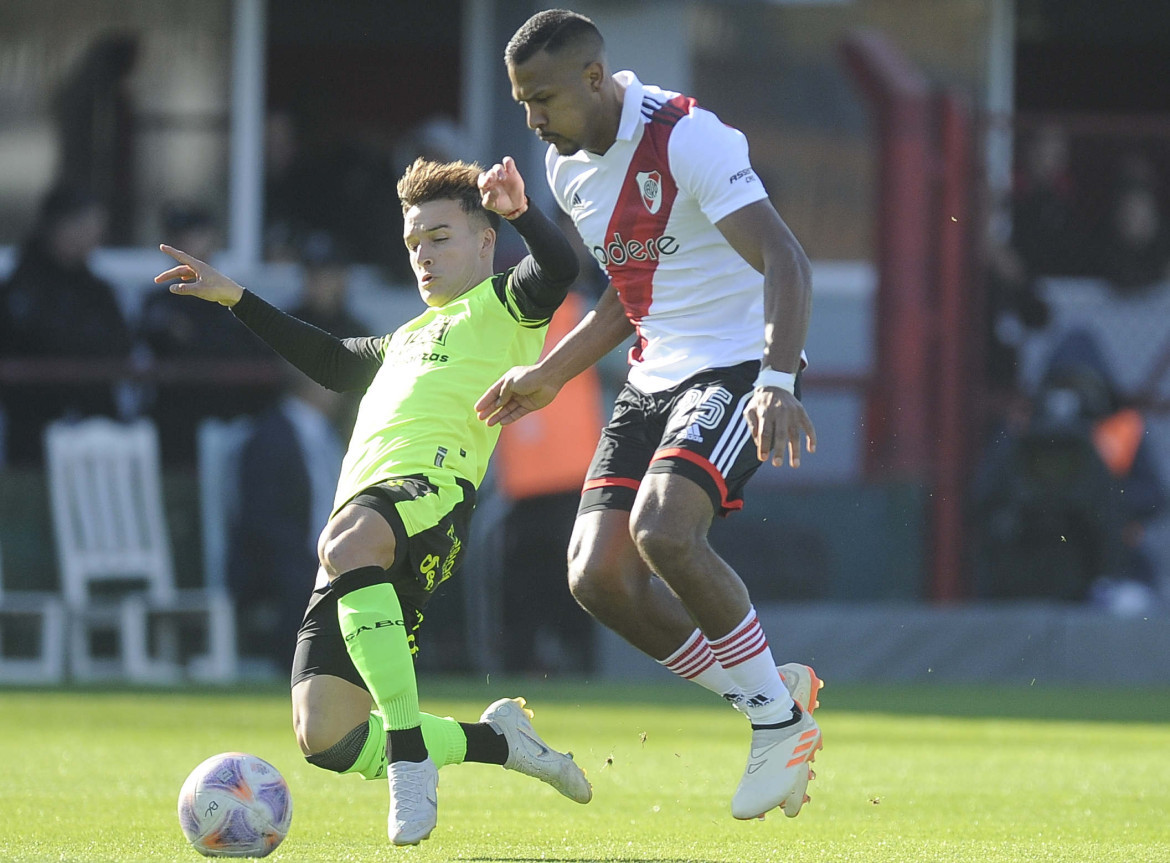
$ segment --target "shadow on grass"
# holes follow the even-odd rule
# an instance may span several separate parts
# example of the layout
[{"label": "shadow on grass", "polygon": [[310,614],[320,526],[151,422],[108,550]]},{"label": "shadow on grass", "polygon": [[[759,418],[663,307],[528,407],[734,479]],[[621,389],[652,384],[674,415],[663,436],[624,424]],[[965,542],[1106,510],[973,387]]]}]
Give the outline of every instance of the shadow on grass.
[{"label": "shadow on grass", "polygon": [[469,861],[480,861],[480,863],[613,863],[617,861],[621,863],[704,863],[704,861],[691,857],[685,858],[660,858],[626,857],[607,855],[603,857],[573,857],[569,858],[553,857],[521,857],[503,856],[481,857],[464,857],[459,859]]},{"label": "shadow on grass", "polygon": [[[834,684],[831,678],[820,696],[822,717],[838,711],[924,716],[931,715],[952,717],[1170,723],[1170,688],[1045,685],[1041,680],[1030,685],[942,684],[897,681],[879,684]],[[728,710],[717,696],[669,677],[664,672],[662,681],[613,682],[566,676],[550,677],[420,675],[419,690],[424,709],[432,701],[455,700],[489,703],[500,697],[524,696],[531,703],[563,707],[616,706]],[[97,698],[117,698],[136,693],[163,699],[213,697],[220,700],[288,699],[288,686],[282,681],[253,681],[231,687],[187,686],[179,688],[150,688],[109,685],[42,689],[25,687],[0,689],[0,693],[88,695]]]},{"label": "shadow on grass", "polygon": [[[831,678],[820,697],[822,716],[837,711],[880,713],[898,715],[931,715],[960,717],[1170,723],[1170,687],[1078,687],[1046,685],[1042,683],[1001,685],[977,684],[966,685],[899,682],[876,684],[833,684]],[[422,698],[496,698],[498,693],[525,696],[529,701],[582,706],[594,704],[728,709],[716,695],[665,676],[662,682],[600,682],[583,678],[529,679],[496,676],[471,678],[442,677],[419,680]]]},{"label": "shadow on grass", "polygon": [[[1046,685],[1042,683],[1001,685],[975,684],[967,685],[896,682],[879,684],[833,684],[831,678],[820,697],[822,716],[828,716],[835,711],[984,718],[1170,723],[1170,687],[1078,687]],[[659,682],[601,682],[584,679],[521,679],[492,676],[488,678],[440,678],[419,680],[422,698],[496,698],[501,694],[525,696],[531,703],[542,702],[566,706],[606,705],[659,706],[665,709],[687,707],[727,710],[725,705],[713,694],[668,678]]]}]

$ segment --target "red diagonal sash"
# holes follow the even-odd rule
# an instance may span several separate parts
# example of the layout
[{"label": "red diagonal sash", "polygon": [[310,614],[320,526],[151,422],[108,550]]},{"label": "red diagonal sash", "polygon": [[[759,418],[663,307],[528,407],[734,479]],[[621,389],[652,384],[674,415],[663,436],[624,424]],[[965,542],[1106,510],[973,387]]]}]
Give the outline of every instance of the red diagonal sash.
[{"label": "red diagonal sash", "polygon": [[[648,312],[652,301],[654,276],[665,244],[674,242],[663,237],[679,189],[670,172],[667,145],[675,125],[696,103],[688,97],[677,96],[656,110],[644,127],[643,135],[632,156],[606,234],[606,269],[624,307],[627,316],[636,327]],[[630,355],[631,362],[639,362],[644,341],[639,330],[639,338]]]}]

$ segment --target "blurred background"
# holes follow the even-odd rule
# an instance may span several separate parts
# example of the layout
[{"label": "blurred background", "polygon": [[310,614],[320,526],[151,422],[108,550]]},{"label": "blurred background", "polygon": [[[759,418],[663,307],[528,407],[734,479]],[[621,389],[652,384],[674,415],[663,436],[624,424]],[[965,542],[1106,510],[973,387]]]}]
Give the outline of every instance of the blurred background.
[{"label": "blurred background", "polygon": [[[1170,464],[1170,18],[1170,5],[1075,0],[688,0],[632,3],[594,0],[572,4],[605,34],[612,67],[691,96],[748,135],[755,168],[813,262],[814,303],[804,395],[821,444],[797,472],[764,467],[749,487],[745,511],[715,524],[711,540],[748,583],[778,654],[826,664],[837,679],[1072,680],[1102,661],[1132,682],[1170,681],[1170,540],[1165,481]],[[117,678],[283,676],[314,567],[313,546],[355,405],[300,383],[222,309],[169,295],[150,281],[168,262],[156,248],[163,241],[209,259],[262,297],[340,336],[389,333],[421,308],[402,246],[395,180],[416,155],[492,162],[514,154],[533,198],[551,212],[540,146],[511,97],[501,55],[508,37],[541,4],[492,0],[280,0],[7,0],[0,11],[0,678],[45,682],[103,674]],[[616,353],[543,418],[509,430],[482,497],[472,558],[429,607],[422,668],[637,677],[657,668],[593,624],[571,601],[561,571],[576,491],[625,362]],[[141,470],[157,472],[164,562],[136,570],[115,554],[89,567],[155,584],[146,602],[69,588],[84,573],[82,539],[68,530],[68,475],[54,470],[45,430],[98,415],[153,431],[159,443]],[[183,610],[183,597],[225,597],[235,615],[230,650],[207,627],[170,630],[149,613]],[[562,324],[569,328],[605,285],[584,249],[585,270]],[[556,451],[563,475],[528,476],[523,465]],[[512,264],[524,249],[505,228],[498,263]],[[90,634],[73,625],[106,602],[111,609]],[[126,637],[136,608],[143,613],[144,645]],[[80,497],[112,513],[100,485]],[[215,663],[186,662],[202,649]],[[569,445],[565,429],[589,431]]]}]

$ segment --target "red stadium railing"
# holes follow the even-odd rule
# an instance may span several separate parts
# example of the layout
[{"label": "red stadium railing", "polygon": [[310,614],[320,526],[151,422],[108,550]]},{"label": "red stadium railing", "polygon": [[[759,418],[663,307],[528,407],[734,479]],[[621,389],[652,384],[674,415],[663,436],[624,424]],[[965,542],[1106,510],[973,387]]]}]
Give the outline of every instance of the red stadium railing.
[{"label": "red stadium railing", "polygon": [[867,31],[851,35],[840,46],[844,62],[874,112],[878,181],[874,244],[878,281],[875,309],[875,372],[869,394],[867,421],[871,444],[866,465],[870,476],[901,476],[921,481],[930,488],[929,593],[936,601],[952,601],[965,595],[963,502],[970,457],[971,396],[978,384],[972,373],[973,292],[970,263],[972,245],[972,126],[965,102],[954,93],[936,94],[928,80],[882,35]]}]

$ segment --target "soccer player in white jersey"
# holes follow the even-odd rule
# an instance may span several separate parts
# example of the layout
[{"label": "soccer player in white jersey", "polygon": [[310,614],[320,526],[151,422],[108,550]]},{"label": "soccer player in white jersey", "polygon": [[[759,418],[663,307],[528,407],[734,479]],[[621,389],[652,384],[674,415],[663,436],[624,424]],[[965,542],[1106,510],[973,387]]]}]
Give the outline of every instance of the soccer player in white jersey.
[{"label": "soccer player in white jersey", "polygon": [[476,405],[486,422],[506,424],[549,403],[563,384],[634,334],[629,373],[588,473],[569,551],[569,582],[575,598],[595,617],[673,672],[727,698],[752,725],[751,755],[730,807],[735,818],[757,818],[778,806],[792,818],[805,801],[811,760],[822,738],[812,714],[820,684],[811,668],[793,663],[777,668],[743,581],[712,549],[706,539],[713,516],[741,508],[743,486],[764,460],[799,466],[801,435],[813,452],[816,432],[798,398],[796,385],[812,302],[808,258],[770,202],[750,163],[746,138],[684,95],[641,83],[632,72],[608,72],[601,34],[588,18],[564,9],[535,14],[514,34],[504,53],[514,99],[526,109],[528,124],[549,147],[545,162],[552,191],[611,281],[595,310],[536,365],[512,368]]}]

